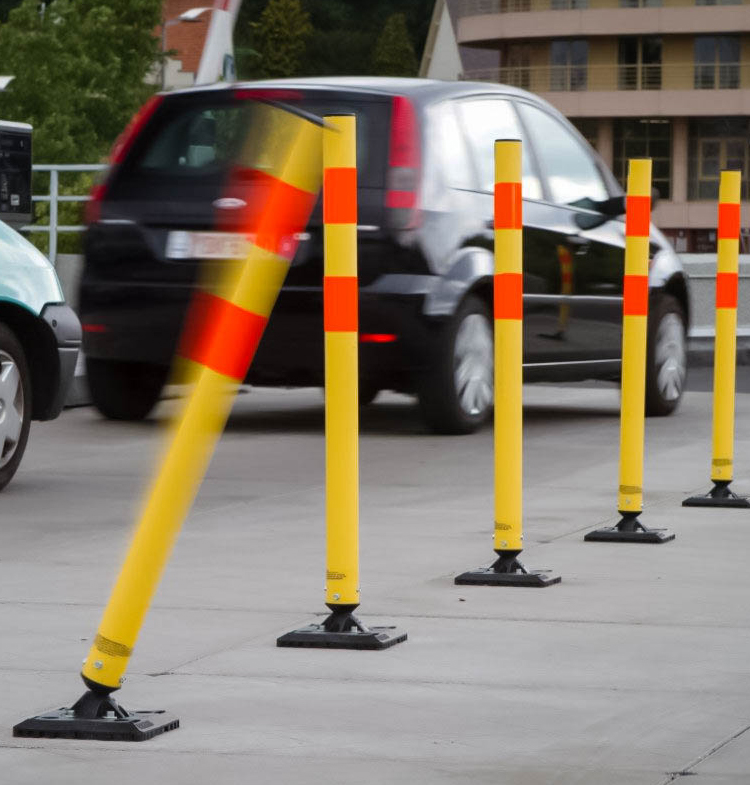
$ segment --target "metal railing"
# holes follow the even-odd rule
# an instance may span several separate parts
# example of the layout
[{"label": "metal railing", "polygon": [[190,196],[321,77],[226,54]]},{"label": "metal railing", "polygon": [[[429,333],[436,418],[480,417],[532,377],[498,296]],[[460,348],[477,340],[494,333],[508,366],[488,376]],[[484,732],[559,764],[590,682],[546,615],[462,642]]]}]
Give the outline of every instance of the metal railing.
[{"label": "metal railing", "polygon": [[[667,4],[656,0],[462,0],[459,10],[459,17],[475,16],[487,14],[532,12],[558,10],[571,10],[660,7]],[[750,4],[750,0],[736,0],[732,2],[725,0],[714,3],[698,0],[670,0],[669,5],[674,6],[690,7],[701,6],[746,5]]]},{"label": "metal railing", "polygon": [[712,64],[677,63],[627,65],[512,66],[464,71],[460,79],[497,82],[537,92],[574,91],[663,90],[705,90],[750,88],[750,62],[742,63]]},{"label": "metal railing", "polygon": [[49,189],[47,194],[32,195],[32,203],[49,203],[49,218],[47,224],[32,224],[22,227],[22,231],[30,233],[40,232],[49,234],[48,258],[53,265],[57,262],[58,233],[65,232],[69,233],[82,232],[87,228],[83,225],[59,225],[59,203],[80,203],[87,202],[90,198],[88,194],[60,194],[60,173],[72,173],[99,172],[106,171],[108,167],[104,164],[66,164],[62,165],[46,164],[36,164],[31,167],[33,172],[49,173]]}]

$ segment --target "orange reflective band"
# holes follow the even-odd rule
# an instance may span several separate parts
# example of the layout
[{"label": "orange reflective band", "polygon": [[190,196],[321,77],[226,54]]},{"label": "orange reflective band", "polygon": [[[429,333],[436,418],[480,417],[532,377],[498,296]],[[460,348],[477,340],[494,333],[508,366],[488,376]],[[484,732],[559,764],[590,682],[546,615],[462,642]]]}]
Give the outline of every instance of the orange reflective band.
[{"label": "orange reflective band", "polygon": [[631,237],[648,237],[650,233],[651,198],[648,196],[627,196],[626,201],[626,236]]},{"label": "orange reflective band", "polygon": [[500,182],[495,184],[494,197],[494,229],[522,229],[522,194],[520,182]]},{"label": "orange reflective band", "polygon": [[228,301],[203,291],[197,291],[189,308],[178,352],[183,357],[205,366],[219,373],[239,381],[244,379],[261,338],[267,322],[267,318],[241,308]]},{"label": "orange reflective band", "polygon": [[325,224],[357,224],[357,171],[355,167],[350,168],[327,168],[324,172],[323,199],[323,218]]},{"label": "orange reflective band", "polygon": [[523,282],[521,273],[502,273],[494,275],[494,319],[522,319],[523,309]]},{"label": "orange reflective band", "polygon": [[295,236],[305,228],[317,195],[300,189],[266,173],[255,169],[235,167],[230,174],[229,183],[222,195],[229,199],[238,199],[241,206],[235,209],[219,211],[217,229],[252,235],[257,246],[288,259],[293,257],[299,241]]},{"label": "orange reflective band", "polygon": [[358,328],[358,281],[356,277],[340,276],[325,276],[324,281],[324,331],[329,332],[356,332]]},{"label": "orange reflective band", "polygon": [[718,210],[718,239],[738,239],[740,234],[740,205],[737,203],[719,203]]},{"label": "orange reflective band", "polygon": [[648,312],[648,276],[644,275],[625,275],[624,280],[623,303],[623,316],[647,316]]},{"label": "orange reflective band", "polygon": [[723,273],[719,272],[716,277],[716,308],[732,308],[736,309],[738,304],[738,273]]}]

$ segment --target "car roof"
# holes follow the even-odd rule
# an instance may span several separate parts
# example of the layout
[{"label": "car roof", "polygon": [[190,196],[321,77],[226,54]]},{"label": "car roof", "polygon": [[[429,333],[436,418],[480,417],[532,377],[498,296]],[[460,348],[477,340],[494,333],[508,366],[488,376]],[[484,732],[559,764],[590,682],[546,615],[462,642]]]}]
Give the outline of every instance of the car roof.
[{"label": "car roof", "polygon": [[480,93],[494,93],[524,97],[537,103],[544,103],[536,96],[521,89],[502,84],[487,82],[448,81],[414,78],[359,76],[335,76],[333,77],[307,77],[211,84],[171,91],[170,94],[182,94],[223,89],[272,87],[318,89],[346,89],[364,93],[390,95],[399,94],[427,101],[473,95]]}]

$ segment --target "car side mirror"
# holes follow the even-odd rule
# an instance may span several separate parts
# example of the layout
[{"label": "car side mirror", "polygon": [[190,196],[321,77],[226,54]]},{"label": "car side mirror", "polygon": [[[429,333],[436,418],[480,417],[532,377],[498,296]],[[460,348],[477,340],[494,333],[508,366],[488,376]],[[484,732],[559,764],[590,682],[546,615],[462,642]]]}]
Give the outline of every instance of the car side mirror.
[{"label": "car side mirror", "polygon": [[[608,217],[618,217],[625,214],[626,208],[626,196],[623,194],[601,201],[595,203],[595,210]],[[651,190],[651,210],[653,210],[660,199],[660,194],[657,188],[653,187]]]}]

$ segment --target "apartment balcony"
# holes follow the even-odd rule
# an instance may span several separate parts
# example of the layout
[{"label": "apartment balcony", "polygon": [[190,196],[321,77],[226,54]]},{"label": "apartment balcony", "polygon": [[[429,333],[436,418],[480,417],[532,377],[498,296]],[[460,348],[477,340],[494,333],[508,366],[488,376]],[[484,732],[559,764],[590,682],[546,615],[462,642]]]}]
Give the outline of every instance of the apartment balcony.
[{"label": "apartment balcony", "polygon": [[464,72],[460,77],[465,80],[497,82],[525,89],[540,95],[569,117],[706,116],[729,115],[750,115],[750,63],[699,65],[692,63],[672,63],[659,65],[617,65],[505,67]]},{"label": "apartment balcony", "polygon": [[714,9],[718,7],[750,5],[750,0],[739,0],[733,3],[723,3],[719,4],[699,3],[694,0],[667,0],[663,2],[652,0],[463,0],[459,7],[459,13],[460,17],[489,14],[544,11],[557,10],[572,10],[626,8],[700,7],[711,5]]},{"label": "apartment balcony", "polygon": [[531,39],[611,35],[613,30],[619,35],[703,34],[750,31],[749,0],[737,5],[696,5],[695,0],[665,0],[664,6],[646,5],[647,0],[464,0],[460,10],[456,33],[458,43],[463,45],[488,46],[502,41]]}]

